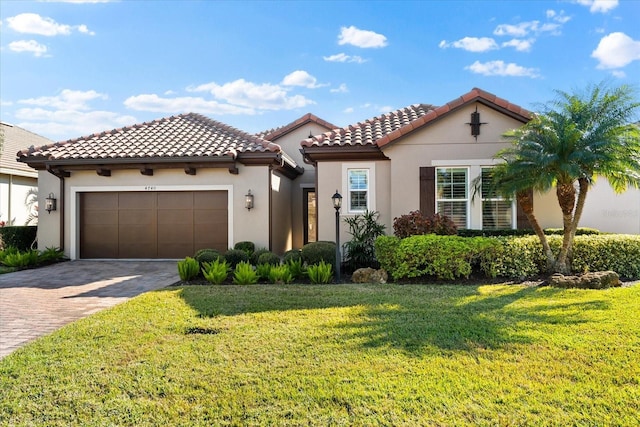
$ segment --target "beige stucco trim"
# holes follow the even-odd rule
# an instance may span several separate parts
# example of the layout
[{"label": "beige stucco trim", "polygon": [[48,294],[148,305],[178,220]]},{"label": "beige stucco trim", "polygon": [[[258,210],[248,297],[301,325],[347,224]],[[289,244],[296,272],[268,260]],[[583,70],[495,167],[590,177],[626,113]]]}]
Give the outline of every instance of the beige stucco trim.
[{"label": "beige stucco trim", "polygon": [[233,232],[233,208],[234,194],[232,185],[160,185],[151,184],[147,185],[127,186],[70,186],[70,208],[69,215],[71,227],[70,228],[70,243],[69,257],[73,260],[78,259],[79,241],[78,231],[80,226],[79,221],[79,193],[86,192],[121,192],[144,191],[158,192],[163,191],[214,191],[219,190],[228,192],[228,203],[227,207],[228,213],[228,241],[234,243]]}]

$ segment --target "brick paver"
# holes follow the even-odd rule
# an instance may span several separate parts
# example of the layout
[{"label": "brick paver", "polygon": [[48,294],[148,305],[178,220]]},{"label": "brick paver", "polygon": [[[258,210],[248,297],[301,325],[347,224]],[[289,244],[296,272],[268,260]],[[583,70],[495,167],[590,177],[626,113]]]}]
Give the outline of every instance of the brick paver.
[{"label": "brick paver", "polygon": [[147,291],[162,288],[179,280],[175,261],[71,261],[37,269],[22,271],[0,275],[0,359],[33,340],[47,334],[69,323],[107,308]]}]

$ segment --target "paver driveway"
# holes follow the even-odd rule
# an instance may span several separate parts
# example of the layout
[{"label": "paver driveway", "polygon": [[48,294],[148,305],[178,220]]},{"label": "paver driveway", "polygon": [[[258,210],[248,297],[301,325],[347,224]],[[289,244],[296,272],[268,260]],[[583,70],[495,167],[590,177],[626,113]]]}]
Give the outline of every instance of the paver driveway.
[{"label": "paver driveway", "polygon": [[42,268],[0,275],[0,359],[34,339],[49,333],[71,322],[117,304],[144,292],[167,286],[179,280],[175,261],[70,261]]}]

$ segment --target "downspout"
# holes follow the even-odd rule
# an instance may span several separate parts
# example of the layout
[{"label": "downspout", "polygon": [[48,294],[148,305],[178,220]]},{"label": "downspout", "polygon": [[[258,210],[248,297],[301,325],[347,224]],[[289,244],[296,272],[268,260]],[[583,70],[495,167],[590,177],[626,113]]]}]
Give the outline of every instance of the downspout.
[{"label": "downspout", "polygon": [[59,247],[61,251],[64,251],[65,224],[64,218],[65,212],[65,181],[64,176],[60,176],[59,179],[60,185],[59,196],[60,200],[59,207],[60,224],[59,228],[60,230],[59,243]]},{"label": "downspout", "polygon": [[273,199],[272,190],[272,174],[273,166],[269,164],[268,173],[268,207],[269,211],[268,216],[268,227],[269,231],[268,240],[269,250],[272,251],[273,229],[273,220],[272,216],[273,212],[273,207],[272,203]]}]

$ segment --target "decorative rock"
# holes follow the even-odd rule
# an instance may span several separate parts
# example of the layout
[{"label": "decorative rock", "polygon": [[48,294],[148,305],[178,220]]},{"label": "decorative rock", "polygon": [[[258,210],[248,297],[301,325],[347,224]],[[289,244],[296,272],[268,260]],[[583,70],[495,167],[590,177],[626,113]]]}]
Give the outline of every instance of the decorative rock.
[{"label": "decorative rock", "polygon": [[613,271],[605,271],[601,272],[592,272],[586,273],[580,276],[565,276],[559,273],[553,274],[549,279],[549,285],[554,287],[567,288],[598,289],[602,289],[621,286],[619,275]]},{"label": "decorative rock", "polygon": [[387,282],[388,276],[386,271],[382,269],[378,270],[371,268],[362,268],[355,270],[352,276],[352,282],[357,283],[366,283],[383,284]]}]

